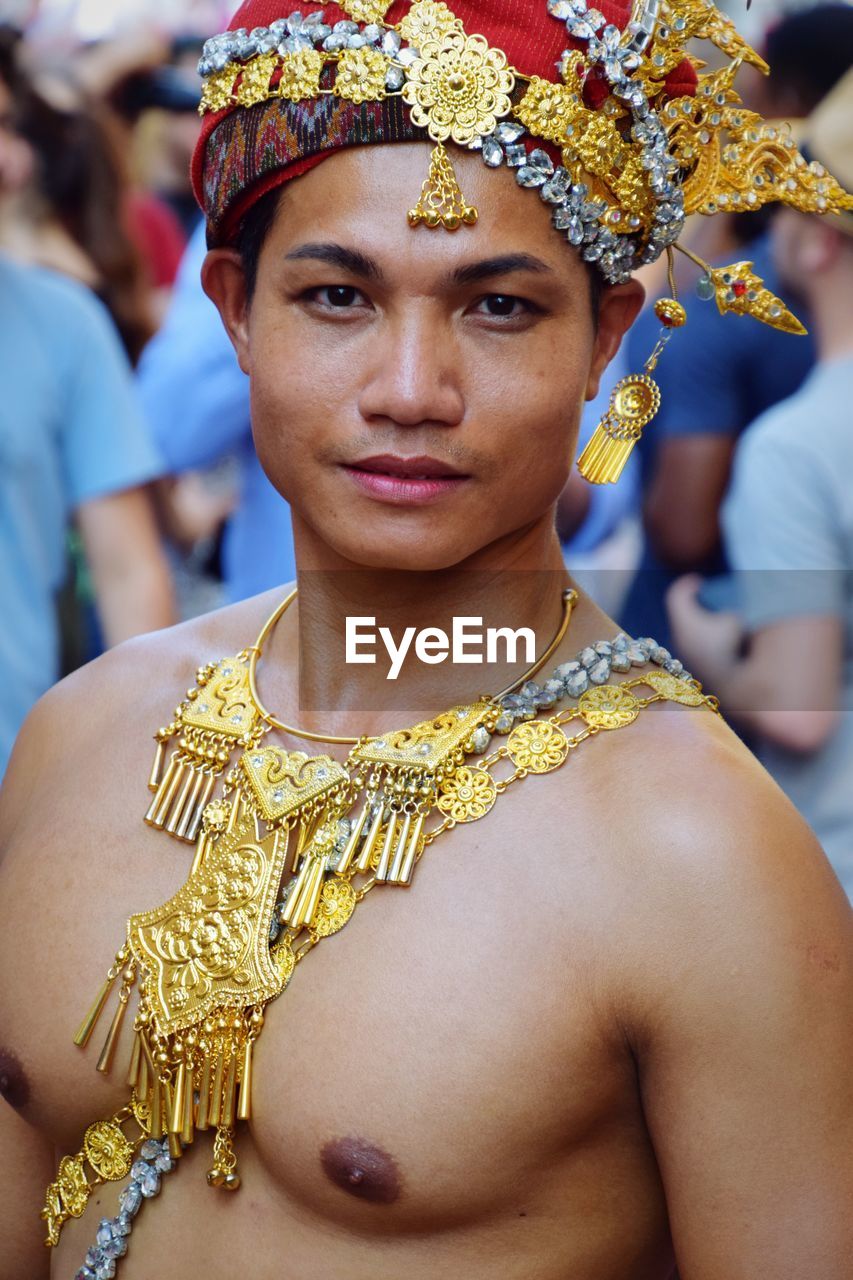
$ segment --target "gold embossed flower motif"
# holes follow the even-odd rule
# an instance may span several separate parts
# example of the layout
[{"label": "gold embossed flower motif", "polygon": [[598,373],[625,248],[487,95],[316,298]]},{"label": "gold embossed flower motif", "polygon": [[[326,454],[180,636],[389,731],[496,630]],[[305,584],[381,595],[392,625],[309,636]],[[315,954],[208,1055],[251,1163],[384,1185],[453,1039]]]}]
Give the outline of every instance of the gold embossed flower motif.
[{"label": "gold embossed flower motif", "polygon": [[198,114],[214,113],[223,110],[231,105],[234,99],[233,89],[235,81],[241,70],[240,65],[230,62],[226,67],[209,75],[205,80]]},{"label": "gold embossed flower motif", "polygon": [[568,755],[569,745],[565,735],[559,727],[546,722],[534,720],[520,725],[514,729],[507,743],[508,752],[515,766],[533,773],[545,773],[557,768],[562,764]]},{"label": "gold embossed flower motif", "polygon": [[353,20],[360,23],[380,23],[391,6],[391,0],[343,0],[340,6],[349,16]]},{"label": "gold embossed flower motif", "polygon": [[452,777],[441,784],[438,801],[439,810],[458,824],[475,821],[485,816],[495,804],[497,793],[493,779],[485,770],[465,768],[458,769]]},{"label": "gold embossed flower motif", "polygon": [[361,48],[353,50],[346,50],[341,53],[338,63],[334,95],[357,104],[369,101],[376,101],[386,98],[385,80],[388,67],[388,62],[385,56],[377,50],[368,48]]},{"label": "gold embossed flower motif", "polygon": [[85,1136],[84,1143],[85,1154],[90,1164],[101,1177],[109,1181],[120,1181],[129,1173],[132,1163],[132,1148],[117,1123],[105,1121],[96,1123],[90,1127]]},{"label": "gold embossed flower motif", "polygon": [[419,0],[411,9],[400,25],[400,33],[406,41],[418,48],[428,42],[441,42],[453,30],[461,30],[461,24],[446,4],[436,0]]},{"label": "gold embossed flower motif", "polygon": [[457,144],[465,146],[475,138],[493,132],[499,119],[509,114],[515,78],[502,51],[490,49],[485,37],[452,32],[440,43],[429,43],[421,48],[421,58],[408,69],[408,77],[402,92],[404,100],[411,106],[411,117],[414,124],[427,129],[431,138],[440,143],[452,138]]},{"label": "gold embossed flower motif", "polygon": [[268,53],[256,57],[244,67],[237,93],[237,100],[243,107],[250,107],[266,100],[270,95],[270,80],[278,65],[278,59],[275,53]]},{"label": "gold embossed flower motif", "polygon": [[516,108],[515,115],[534,136],[549,140],[560,145],[566,145],[569,127],[586,113],[578,92],[571,90],[568,86],[533,77],[527,92]]},{"label": "gold embossed flower motif", "polygon": [[287,54],[283,61],[281,79],[277,90],[280,96],[288,100],[296,102],[316,97],[319,92],[321,75],[324,63],[322,55],[319,51],[312,49],[297,51]]}]

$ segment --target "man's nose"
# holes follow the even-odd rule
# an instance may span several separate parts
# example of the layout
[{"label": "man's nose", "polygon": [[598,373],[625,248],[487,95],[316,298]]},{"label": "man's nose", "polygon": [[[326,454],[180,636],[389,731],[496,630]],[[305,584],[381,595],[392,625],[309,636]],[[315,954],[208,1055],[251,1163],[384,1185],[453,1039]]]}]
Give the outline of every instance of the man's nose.
[{"label": "man's nose", "polygon": [[388,320],[381,334],[377,334],[372,364],[372,375],[361,393],[359,405],[362,416],[369,423],[390,423],[402,426],[458,426],[465,415],[460,352],[453,333],[439,324],[428,308],[424,307]]}]

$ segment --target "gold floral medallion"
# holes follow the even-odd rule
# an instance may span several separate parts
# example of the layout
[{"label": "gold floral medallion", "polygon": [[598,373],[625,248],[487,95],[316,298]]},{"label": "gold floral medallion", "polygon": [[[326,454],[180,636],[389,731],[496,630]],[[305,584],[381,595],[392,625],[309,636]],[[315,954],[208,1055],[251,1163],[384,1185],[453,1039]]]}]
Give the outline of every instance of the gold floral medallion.
[{"label": "gold floral medallion", "polygon": [[582,104],[579,93],[566,85],[558,84],[533,76],[526,94],[516,107],[515,115],[534,136],[549,140],[561,146],[566,146],[569,128],[582,117],[591,115]]},{"label": "gold floral medallion", "polygon": [[98,1175],[106,1181],[120,1181],[129,1174],[133,1160],[133,1153],[131,1145],[117,1124],[110,1121],[102,1121],[94,1124],[87,1130],[84,1140],[84,1152],[89,1163]]},{"label": "gold floral medallion", "polygon": [[264,101],[269,97],[270,81],[279,64],[278,56],[274,53],[260,55],[244,67],[239,85],[236,90],[237,101],[240,105],[248,107]]},{"label": "gold floral medallion", "polygon": [[321,53],[313,49],[302,49],[288,54],[284,59],[282,65],[282,74],[277,91],[280,97],[293,102],[297,102],[317,97],[320,89],[320,79],[324,64]]},{"label": "gold floral medallion", "polygon": [[497,792],[494,780],[485,770],[465,767],[457,770],[453,777],[444,781],[439,788],[438,807],[441,812],[457,823],[469,823],[485,817],[495,804],[497,797]]},{"label": "gold floral medallion", "polygon": [[498,120],[510,114],[515,77],[503,52],[491,48],[484,37],[451,30],[441,42],[430,42],[421,47],[421,58],[411,66],[402,92],[404,100],[412,107],[411,116],[414,125],[427,129],[433,141],[442,142],[450,139],[465,147],[476,137],[494,132]]},{"label": "gold floral medallion", "polygon": [[310,930],[317,936],[323,938],[334,935],[344,928],[352,916],[356,906],[356,894],[351,884],[346,880],[335,878],[327,882],[324,886],[319,906],[310,926]]},{"label": "gold floral medallion", "polygon": [[380,23],[391,6],[391,0],[342,0],[340,7],[353,20],[360,23]]},{"label": "gold floral medallion", "polygon": [[447,6],[439,0],[418,0],[401,23],[399,29],[400,33],[407,42],[419,49],[427,42],[441,42],[450,32],[461,29],[461,23]]},{"label": "gold floral medallion", "polygon": [[640,712],[640,702],[629,690],[617,685],[604,685],[589,690],[579,699],[578,708],[581,715],[590,727],[608,730],[624,727],[636,720]]},{"label": "gold floral medallion", "polygon": [[369,101],[380,101],[386,97],[385,80],[389,62],[379,50],[367,48],[342,51],[338,61],[336,82],[334,88],[335,95],[357,104]]},{"label": "gold floral medallion", "polygon": [[544,721],[535,720],[517,726],[510,735],[507,744],[507,751],[514,765],[518,768],[534,773],[547,773],[559,767],[566,760],[569,750],[569,744],[565,734],[559,727]]}]

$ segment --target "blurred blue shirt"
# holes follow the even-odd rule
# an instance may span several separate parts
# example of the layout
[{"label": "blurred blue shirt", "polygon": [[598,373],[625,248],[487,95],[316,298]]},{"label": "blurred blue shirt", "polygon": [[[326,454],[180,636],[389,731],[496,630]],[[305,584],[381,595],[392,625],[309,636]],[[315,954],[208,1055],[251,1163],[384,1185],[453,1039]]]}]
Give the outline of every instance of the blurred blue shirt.
[{"label": "blurred blue shirt", "polygon": [[0,588],[4,614],[0,629],[0,666],[4,675],[4,693],[0,705],[0,777],[4,771],[15,737],[30,708],[59,676],[59,641],[54,599],[66,576],[66,528],[74,511],[89,501],[145,483],[163,473],[160,459],[148,436],[136,402],[130,370],[111,321],[99,302],[86,289],[52,273],[18,265],[0,255]]},{"label": "blurred blue shirt", "polygon": [[236,602],[293,580],[296,576],[290,508],[265,477],[254,449],[250,419],[249,380],[242,372],[216,309],[201,287],[200,272],[207,251],[203,224],[198,227],[188,246],[165,324],[143,354],[137,379],[143,409],[171,473],[208,468],[227,456],[237,458],[240,471],[240,492],[238,504],[226,527],[222,552],[227,600]]}]

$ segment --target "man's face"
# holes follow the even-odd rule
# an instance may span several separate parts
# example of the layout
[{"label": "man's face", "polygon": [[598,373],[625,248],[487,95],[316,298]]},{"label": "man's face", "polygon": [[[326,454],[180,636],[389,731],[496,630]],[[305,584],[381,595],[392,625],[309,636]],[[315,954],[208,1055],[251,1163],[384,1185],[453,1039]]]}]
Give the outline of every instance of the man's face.
[{"label": "man's face", "polygon": [[462,189],[481,214],[478,225],[451,233],[409,228],[405,210],[416,203],[429,163],[429,149],[421,143],[346,150],[287,187],[260,259],[257,288],[245,324],[231,326],[243,367],[251,376],[253,424],[258,455],[273,484],[293,507],[296,523],[350,563],[390,569],[443,569],[550,518],[572,464],[581,409],[640,303],[638,285],[607,293],[598,334],[593,321],[586,268],[552,227],[549,208],[505,173],[492,173],[475,157],[452,155]]}]

